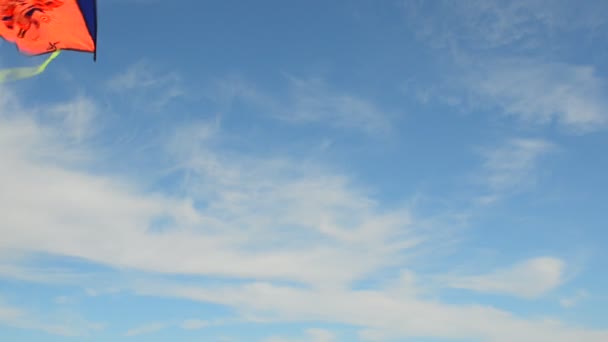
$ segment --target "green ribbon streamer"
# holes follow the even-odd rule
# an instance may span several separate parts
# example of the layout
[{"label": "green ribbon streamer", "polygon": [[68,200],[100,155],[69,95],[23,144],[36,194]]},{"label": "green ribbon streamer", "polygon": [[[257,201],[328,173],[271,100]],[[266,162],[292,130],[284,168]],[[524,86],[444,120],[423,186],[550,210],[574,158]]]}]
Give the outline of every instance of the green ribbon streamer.
[{"label": "green ribbon streamer", "polygon": [[41,65],[32,67],[24,67],[0,70],[0,84],[29,78],[36,76],[44,72],[48,65],[60,54],[60,50],[57,50],[50,55]]}]

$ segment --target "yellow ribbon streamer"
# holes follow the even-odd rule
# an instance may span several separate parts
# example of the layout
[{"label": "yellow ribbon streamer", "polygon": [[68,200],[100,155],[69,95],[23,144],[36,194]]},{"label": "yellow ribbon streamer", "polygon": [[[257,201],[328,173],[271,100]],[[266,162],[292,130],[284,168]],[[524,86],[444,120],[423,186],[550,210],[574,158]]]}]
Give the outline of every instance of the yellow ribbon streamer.
[{"label": "yellow ribbon streamer", "polygon": [[40,74],[45,71],[48,65],[60,54],[60,50],[57,50],[50,55],[41,65],[32,67],[24,67],[0,70],[0,84],[29,78]]}]

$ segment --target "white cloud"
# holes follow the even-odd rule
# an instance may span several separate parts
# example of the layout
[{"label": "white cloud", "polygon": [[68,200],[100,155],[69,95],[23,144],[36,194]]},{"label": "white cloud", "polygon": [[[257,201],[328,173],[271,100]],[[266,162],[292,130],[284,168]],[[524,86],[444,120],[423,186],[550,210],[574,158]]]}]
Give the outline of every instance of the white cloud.
[{"label": "white cloud", "polygon": [[94,275],[83,273],[76,273],[70,270],[45,267],[28,267],[20,264],[24,261],[17,258],[17,260],[1,260],[0,265],[0,278],[5,278],[18,280],[22,281],[57,285],[62,284],[72,284],[77,283],[81,284],[89,282],[94,283],[96,279]]},{"label": "white cloud", "polygon": [[182,329],[191,330],[196,330],[201,329],[210,325],[210,322],[204,320],[196,319],[190,319],[183,321],[180,325]]},{"label": "white cloud", "polygon": [[113,90],[118,92],[138,89],[151,88],[163,86],[169,83],[174,83],[178,81],[179,77],[173,73],[169,73],[165,75],[158,75],[156,70],[153,69],[149,63],[141,61],[130,66],[127,70],[116,75],[106,83]]},{"label": "white cloud", "polygon": [[20,309],[19,311],[18,309],[2,305],[1,307],[0,305],[0,319],[2,322],[13,321],[17,320],[17,319],[23,315],[23,314]]},{"label": "white cloud", "polygon": [[334,341],[334,334],[328,330],[315,328],[311,328],[306,331],[307,335],[311,338],[310,339],[309,341],[320,342],[329,342]]},{"label": "white cloud", "polygon": [[276,336],[270,337],[264,340],[264,342],[329,342],[336,341],[335,335],[331,332],[324,329],[312,328],[306,330],[305,333],[306,336],[301,338],[286,337],[282,337]]},{"label": "white cloud", "polygon": [[390,115],[368,100],[356,95],[336,91],[320,79],[301,79],[293,77],[287,77],[287,90],[284,97],[272,96],[258,89],[253,85],[239,79],[232,78],[223,80],[217,84],[214,90],[210,92],[214,100],[219,99],[227,110],[233,101],[244,101],[249,104],[257,107],[265,114],[280,120],[296,124],[305,124],[314,123],[332,127],[354,129],[376,137],[391,132]]},{"label": "white cloud", "polygon": [[163,323],[151,323],[149,324],[143,325],[135,328],[129,329],[125,334],[125,336],[135,336],[147,334],[151,334],[159,331],[167,327],[167,325]]},{"label": "white cloud", "polygon": [[564,297],[559,300],[560,305],[565,308],[571,308],[579,304],[580,302],[585,300],[589,298],[590,296],[588,292],[583,290],[579,290],[577,293],[569,297]]},{"label": "white cloud", "polygon": [[[544,140],[538,139],[533,139],[520,138],[516,139],[511,139],[501,146],[483,151],[484,159],[483,168],[482,181],[494,191],[507,191],[528,185],[535,179],[534,175],[539,159],[553,148],[553,144]],[[483,198],[485,200],[490,203],[496,200],[494,194]]]},{"label": "white cloud", "polygon": [[[345,177],[285,159],[265,160],[240,156],[236,159],[196,145],[199,141],[190,139],[183,149],[175,143],[177,163],[192,175],[186,198],[178,200],[155,194],[145,194],[121,179],[88,174],[57,161],[64,153],[58,132],[25,118],[16,121],[4,120],[0,128],[7,132],[0,141],[0,157],[4,161],[0,167],[0,214],[4,218],[0,228],[3,236],[9,237],[0,241],[0,248],[40,252],[77,257],[111,266],[133,268],[148,271],[248,278],[280,279],[303,282],[317,286],[342,286],[378,268],[398,263],[400,251],[417,245],[421,238],[410,229],[411,219],[406,209],[380,210],[375,202],[362,192],[353,189]],[[171,216],[175,223],[161,234],[148,231],[153,218]],[[193,201],[206,203],[206,208],[194,209]],[[37,146],[56,146],[48,154]]]},{"label": "white cloud", "polygon": [[103,324],[89,322],[81,318],[70,317],[65,323],[61,321],[62,317],[55,315],[51,318],[42,320],[37,314],[18,308],[7,305],[0,300],[0,325],[10,326],[15,328],[42,331],[52,335],[67,336],[86,336],[103,329]]},{"label": "white cloud", "polygon": [[565,266],[562,260],[550,257],[541,257],[528,260],[514,265],[508,268],[495,270],[487,274],[468,276],[458,276],[448,277],[446,281],[447,286],[454,288],[466,289],[479,292],[504,294],[527,298],[535,298],[543,295],[561,285],[564,280],[564,274]]},{"label": "white cloud", "polygon": [[124,335],[127,336],[135,336],[147,334],[152,334],[160,331],[165,329],[174,328],[179,328],[185,330],[199,330],[206,327],[212,326],[216,326],[224,324],[226,322],[219,320],[213,321],[209,321],[197,319],[189,319],[179,322],[172,321],[160,322],[155,322],[144,324],[128,330]]},{"label": "white cloud", "polygon": [[510,0],[465,0],[459,1],[439,0],[431,2],[415,1],[403,1],[409,23],[416,31],[420,37],[433,46],[452,48],[463,48],[473,50],[480,50],[505,47],[518,48],[528,50],[557,45],[556,38],[561,38],[562,34],[582,29],[589,33],[590,38],[594,37],[603,38],[600,31],[608,22],[601,14],[608,8],[604,2],[588,2],[581,6],[567,0],[530,0],[526,1]]},{"label": "white cloud", "polygon": [[584,134],[606,129],[608,122],[608,101],[604,95],[608,89],[608,82],[598,74],[593,66],[551,62],[533,58],[484,58],[470,57],[461,70],[452,75],[446,76],[447,82],[428,91],[433,93],[434,98],[460,110],[472,112],[481,112],[513,119],[525,129],[552,126],[568,134]]},{"label": "white cloud", "polygon": [[[581,133],[605,129],[608,122],[608,102],[605,96],[608,86],[593,66],[595,56],[576,64],[560,59],[561,51],[595,50],[597,45],[606,45],[608,22],[603,14],[608,8],[605,2],[587,2],[582,6],[566,0],[535,0],[525,1],[473,0],[455,1],[439,0],[432,3],[421,1],[404,1],[410,24],[423,40],[443,53],[449,52],[449,63],[459,79],[454,83],[454,94],[443,94],[444,90],[431,89],[433,96],[460,109],[470,105],[477,109],[481,107],[489,111],[499,111],[520,119],[527,124],[556,125],[570,132]],[[427,99],[429,90],[416,89],[422,102]],[[463,89],[471,91],[472,104],[465,100]],[[452,78],[449,73],[441,76],[443,80]],[[582,39],[563,38],[575,34]]]},{"label": "white cloud", "polygon": [[110,91],[121,94],[128,94],[129,102],[131,103],[135,102],[138,108],[145,108],[157,111],[164,107],[176,98],[183,98],[188,94],[182,83],[181,77],[177,73],[173,72],[162,73],[147,62],[141,61],[132,65],[126,70],[116,75],[107,82],[107,86]]},{"label": "white cloud", "polygon": [[396,296],[380,290],[316,290],[274,285],[267,283],[258,282],[239,286],[225,286],[213,288],[201,288],[182,286],[140,289],[140,294],[157,295],[184,298],[227,305],[239,310],[243,316],[273,322],[307,322],[318,321],[364,327],[362,333],[370,338],[374,336],[378,338],[408,338],[423,337],[461,339],[472,339],[484,341],[501,342],[519,341],[526,342],[564,342],[577,341],[602,342],[608,338],[608,331],[596,331],[572,327],[556,321],[525,319],[519,318],[507,312],[490,307],[477,305],[451,305],[442,303],[436,300],[426,300],[405,296]]},{"label": "white cloud", "polygon": [[282,117],[287,120],[298,122],[320,122],[324,121],[339,126],[359,128],[372,134],[384,133],[390,131],[390,126],[387,115],[369,102],[358,97],[342,93],[337,93],[331,90],[321,80],[303,80],[294,78],[290,78],[292,89],[292,100],[293,106],[284,109],[285,113]]},{"label": "white cloud", "polygon": [[553,63],[540,62],[529,60],[512,60],[488,64],[482,68],[483,72],[478,68],[472,72],[467,81],[471,89],[477,94],[484,103],[495,104],[507,113],[518,117],[529,123],[536,124],[549,124],[556,123],[570,131],[583,133],[604,128],[608,121],[608,102],[604,94],[608,89],[604,81],[596,75],[592,67]]},{"label": "white cloud", "polygon": [[79,97],[72,101],[58,104],[50,108],[48,112],[52,116],[60,120],[63,133],[77,141],[80,141],[89,136],[93,131],[93,121],[98,112],[98,108],[92,100],[84,97]]},{"label": "white cloud", "polygon": [[[363,291],[350,290],[352,283],[388,269],[408,266],[404,252],[413,252],[426,238],[406,207],[385,208],[345,176],[337,172],[289,158],[261,158],[215,147],[215,129],[205,125],[192,125],[187,129],[179,129],[167,149],[170,164],[188,175],[188,182],[178,198],[143,191],[127,180],[82,171],[61,139],[61,127],[43,126],[19,108],[8,92],[0,92],[0,104],[16,107],[20,115],[11,117],[0,115],[0,233],[0,251],[40,252],[80,258],[121,269],[170,274],[192,274],[252,281],[241,286],[220,286],[216,288],[192,288],[169,280],[130,282],[121,285],[141,294],[186,298],[228,305],[252,320],[338,322],[401,337],[421,336],[475,338],[495,341],[604,341],[606,333],[517,318],[507,312],[488,307],[450,305],[434,300],[422,300],[409,273],[392,288]],[[25,268],[5,260],[0,269],[6,275],[44,282],[49,274],[31,275],[37,268]],[[157,323],[136,328],[127,332],[129,336],[155,331],[175,324]],[[174,220],[162,232],[150,231],[150,224],[155,218],[168,216]],[[67,274],[57,274],[53,281],[90,284],[90,280]],[[319,331],[309,331],[309,337],[326,338],[330,336]],[[275,285],[276,280],[300,283],[292,287]],[[193,321],[177,323],[183,327],[199,325]],[[94,156],[94,151],[81,147],[77,150]]]},{"label": "white cloud", "polygon": [[76,300],[74,297],[66,296],[58,296],[54,298],[54,302],[57,304],[62,305],[67,305],[76,302]]}]

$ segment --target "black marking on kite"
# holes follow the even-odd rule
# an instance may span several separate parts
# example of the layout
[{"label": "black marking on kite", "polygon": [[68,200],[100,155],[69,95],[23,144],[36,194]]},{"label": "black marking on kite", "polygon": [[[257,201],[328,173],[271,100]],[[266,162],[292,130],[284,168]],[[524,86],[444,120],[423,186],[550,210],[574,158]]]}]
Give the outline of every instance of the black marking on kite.
[{"label": "black marking on kite", "polygon": [[57,44],[61,43],[58,41],[56,42],[49,42],[49,45],[47,49],[49,51],[56,51],[57,49]]}]

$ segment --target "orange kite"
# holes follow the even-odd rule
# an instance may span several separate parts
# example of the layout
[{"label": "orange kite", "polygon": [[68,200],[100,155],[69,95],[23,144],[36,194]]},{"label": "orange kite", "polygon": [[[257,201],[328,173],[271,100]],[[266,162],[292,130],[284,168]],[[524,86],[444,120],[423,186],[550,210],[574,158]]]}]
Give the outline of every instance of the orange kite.
[{"label": "orange kite", "polygon": [[70,50],[93,53],[94,60],[96,59],[97,25],[96,0],[0,0],[0,37],[7,41],[15,44],[21,53],[32,56],[52,53],[44,63],[36,67],[25,67],[0,70],[0,83],[33,77],[43,72],[51,61],[63,50]]},{"label": "orange kite", "polygon": [[15,43],[21,52],[28,55],[40,55],[61,50],[72,50],[92,53],[96,56],[96,37],[97,33],[96,6],[96,0],[0,0],[0,37],[10,42]]}]

